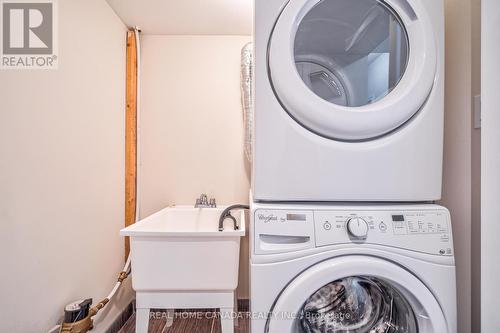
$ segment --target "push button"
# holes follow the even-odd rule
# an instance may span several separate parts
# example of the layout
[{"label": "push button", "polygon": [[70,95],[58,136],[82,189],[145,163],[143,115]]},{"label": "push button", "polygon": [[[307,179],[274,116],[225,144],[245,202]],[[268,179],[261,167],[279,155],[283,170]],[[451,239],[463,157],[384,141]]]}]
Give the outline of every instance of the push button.
[{"label": "push button", "polygon": [[379,227],[379,229],[383,232],[385,232],[387,230],[387,226],[384,222],[380,222]]}]

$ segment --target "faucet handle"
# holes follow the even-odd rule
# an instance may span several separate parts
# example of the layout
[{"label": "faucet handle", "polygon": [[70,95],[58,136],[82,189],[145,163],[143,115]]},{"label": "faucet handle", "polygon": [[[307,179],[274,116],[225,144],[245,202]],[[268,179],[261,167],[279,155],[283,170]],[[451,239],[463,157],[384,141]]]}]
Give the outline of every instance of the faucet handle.
[{"label": "faucet handle", "polygon": [[206,194],[201,194],[200,197],[200,203],[205,205],[208,204],[208,198]]},{"label": "faucet handle", "polygon": [[216,199],[215,198],[211,198],[209,204],[210,207],[215,208],[217,207],[216,203]]}]

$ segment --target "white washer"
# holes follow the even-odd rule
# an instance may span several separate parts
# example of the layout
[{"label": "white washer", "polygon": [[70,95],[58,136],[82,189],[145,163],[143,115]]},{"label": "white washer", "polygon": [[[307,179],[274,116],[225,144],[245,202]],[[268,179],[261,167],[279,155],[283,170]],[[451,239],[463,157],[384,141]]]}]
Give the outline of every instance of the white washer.
[{"label": "white washer", "polygon": [[387,332],[414,333],[457,333],[455,267],[450,214],[446,208],[435,205],[376,205],[366,206],[346,205],[286,205],[254,204],[251,211],[251,308],[253,317],[251,324],[251,333],[348,332],[370,333]]},{"label": "white washer", "polygon": [[444,82],[444,4],[441,0],[255,0],[255,120],[253,179],[253,198],[258,201],[430,201],[441,198],[443,136]]}]

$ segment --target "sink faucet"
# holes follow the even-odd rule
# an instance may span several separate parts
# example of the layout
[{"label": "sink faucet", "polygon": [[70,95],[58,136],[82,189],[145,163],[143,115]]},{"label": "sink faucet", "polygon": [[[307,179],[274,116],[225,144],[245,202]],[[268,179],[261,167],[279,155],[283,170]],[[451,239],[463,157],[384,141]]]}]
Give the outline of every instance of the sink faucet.
[{"label": "sink faucet", "polygon": [[236,219],[232,214],[231,216],[231,210],[242,209],[250,210],[249,209],[251,208],[247,205],[240,204],[236,204],[231,206],[230,206],[225,209],[220,216],[219,221],[219,231],[224,231],[224,220],[228,218],[232,220],[234,227],[233,225],[234,230],[239,230],[240,228]]},{"label": "sink faucet", "polygon": [[199,198],[196,199],[195,208],[215,208],[217,207],[215,198],[210,198],[210,200],[209,200],[207,195],[205,194],[201,194]]}]

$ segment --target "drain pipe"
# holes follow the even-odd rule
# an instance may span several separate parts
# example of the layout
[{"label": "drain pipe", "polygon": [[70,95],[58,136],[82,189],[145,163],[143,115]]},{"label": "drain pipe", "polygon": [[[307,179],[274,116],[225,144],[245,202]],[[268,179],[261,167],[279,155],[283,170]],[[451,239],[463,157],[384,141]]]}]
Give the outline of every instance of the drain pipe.
[{"label": "drain pipe", "polygon": [[141,66],[142,61],[141,52],[140,35],[141,31],[138,27],[134,27],[136,43],[137,62],[136,99],[136,201],[135,223],[140,220],[140,208],[141,189],[139,185],[140,184],[141,168],[142,164],[141,159],[141,151],[140,147],[141,139],[141,111],[141,77],[142,73]]}]

